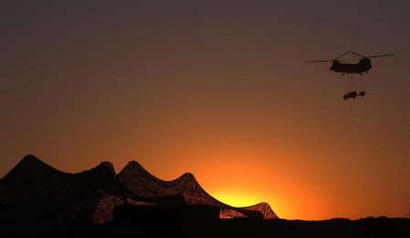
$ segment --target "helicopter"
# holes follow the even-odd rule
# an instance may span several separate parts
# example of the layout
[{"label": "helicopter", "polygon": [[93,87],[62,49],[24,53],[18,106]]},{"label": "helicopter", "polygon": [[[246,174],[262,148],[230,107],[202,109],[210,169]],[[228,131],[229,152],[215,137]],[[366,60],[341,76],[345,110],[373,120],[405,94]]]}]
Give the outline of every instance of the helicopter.
[{"label": "helicopter", "polygon": [[[306,63],[317,63],[332,62],[330,70],[343,75],[348,74],[353,84],[352,78],[353,80],[353,74],[357,74],[361,75],[368,72],[372,67],[371,58],[386,57],[394,56],[394,54],[383,54],[367,56],[351,51],[347,51],[338,57],[334,59],[324,60],[318,60],[306,61]],[[366,95],[366,91],[358,91],[354,90],[356,91],[351,91],[344,94],[343,98],[345,101],[349,99],[355,99],[358,97],[363,97]],[[356,63],[345,63],[345,60],[339,59],[349,54],[353,54],[352,55],[360,57],[359,61]]]},{"label": "helicopter", "polygon": [[[351,51],[347,51],[338,57],[334,59],[322,60],[316,60],[306,61],[306,63],[319,63],[332,62],[332,66],[331,64],[330,70],[335,72],[340,73],[343,75],[347,74],[351,76],[351,80],[353,74],[358,74],[360,75],[364,73],[368,73],[368,71],[372,68],[371,59],[369,58],[387,57],[394,56],[394,54],[383,54],[367,56]],[[361,58],[360,59],[357,63],[343,63],[346,61],[339,59],[349,54],[352,54]]]}]

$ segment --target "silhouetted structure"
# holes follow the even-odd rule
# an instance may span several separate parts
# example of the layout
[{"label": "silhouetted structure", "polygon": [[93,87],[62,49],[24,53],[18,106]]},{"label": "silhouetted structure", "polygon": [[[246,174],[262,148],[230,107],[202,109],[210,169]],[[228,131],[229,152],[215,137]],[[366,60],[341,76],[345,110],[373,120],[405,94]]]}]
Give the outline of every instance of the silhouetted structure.
[{"label": "silhouetted structure", "polygon": [[[291,221],[279,219],[260,219],[271,211],[263,211],[271,207],[262,203],[251,208],[231,210],[242,214],[231,219],[220,219],[221,209],[230,209],[230,207],[221,207],[217,204],[192,204],[208,197],[197,198],[194,196],[203,196],[202,192],[192,191],[185,193],[185,189],[201,189],[191,174],[181,176],[179,179],[169,182],[160,180],[153,184],[151,180],[156,178],[147,172],[138,175],[137,179],[144,175],[149,181],[145,183],[134,182],[132,186],[123,184],[122,179],[130,180],[133,176],[125,174],[119,179],[110,163],[104,162],[90,170],[74,174],[64,173],[49,166],[33,156],[27,156],[0,181],[0,238],[23,237],[96,237],[100,238],[129,237],[231,237],[269,237],[284,238],[290,237],[363,238],[374,237],[405,238],[410,237],[410,219],[369,218],[352,221],[347,219],[335,219],[323,221]],[[178,193],[167,196],[166,188]],[[248,212],[259,214],[260,218],[253,216],[246,216]],[[136,162],[132,162],[131,171],[134,175]],[[138,195],[128,190],[139,188]],[[162,196],[145,196],[149,194]]]},{"label": "silhouetted structure", "polygon": [[182,196],[188,205],[205,205],[214,206],[220,208],[220,217],[225,218],[244,217],[266,219],[275,219],[277,216],[267,203],[260,203],[248,207],[236,208],[223,203],[214,198],[203,189],[191,173],[186,173],[174,180],[170,181],[166,181],[159,179],[147,171],[136,161],[130,161],[127,165],[118,175],[120,181],[129,192],[140,198],[149,199],[156,197]]}]

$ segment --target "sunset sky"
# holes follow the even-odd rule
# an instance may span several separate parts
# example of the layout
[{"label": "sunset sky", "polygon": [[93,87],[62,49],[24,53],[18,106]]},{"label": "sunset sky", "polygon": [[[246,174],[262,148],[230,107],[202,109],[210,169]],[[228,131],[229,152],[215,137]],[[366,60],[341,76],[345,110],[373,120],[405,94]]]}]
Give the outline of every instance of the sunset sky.
[{"label": "sunset sky", "polygon": [[[407,214],[410,201],[410,2],[371,0],[320,1],[226,0],[213,1],[177,0],[170,1],[144,0],[123,1],[95,0],[56,1],[52,0],[3,0],[0,7],[0,178],[25,155],[33,154],[52,166],[67,172],[76,172],[94,167],[101,161],[112,161],[118,173],[130,160],[137,160],[150,172],[162,179],[171,180],[186,172],[192,172],[204,189],[222,201],[237,207],[266,201],[280,217],[292,219],[322,219],[336,217],[356,218],[370,216],[387,216],[402,217]],[[373,59],[373,68],[368,75],[356,76],[355,86],[345,77],[329,71],[329,64],[304,64],[306,60],[334,58],[348,50],[353,50],[366,55],[395,52],[395,57]],[[342,98],[343,93],[354,89],[367,90],[365,97],[345,102]]]}]

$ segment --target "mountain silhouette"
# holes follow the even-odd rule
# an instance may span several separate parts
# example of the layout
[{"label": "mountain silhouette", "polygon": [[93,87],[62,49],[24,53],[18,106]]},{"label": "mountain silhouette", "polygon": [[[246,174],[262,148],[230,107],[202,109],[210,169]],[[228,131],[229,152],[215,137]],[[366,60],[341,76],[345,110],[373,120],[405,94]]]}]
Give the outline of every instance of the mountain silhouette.
[{"label": "mountain silhouette", "polygon": [[126,188],[136,196],[144,198],[158,197],[175,196],[182,196],[188,205],[208,205],[215,206],[220,208],[220,218],[249,217],[268,219],[273,219],[278,217],[276,215],[267,203],[262,203],[247,207],[238,208],[230,206],[219,201],[207,193],[200,185],[191,173],[186,173],[174,180],[170,181],[165,181],[156,177],[143,168],[137,161],[131,161],[126,166],[118,175],[119,179],[124,186]]},{"label": "mountain silhouette", "polygon": [[104,223],[112,219],[112,211],[117,205],[122,203],[121,197],[125,195],[124,191],[116,176],[114,169],[111,163],[107,162],[102,162],[95,168],[82,172],[73,174],[62,172],[46,164],[32,155],[28,155],[21,160],[0,182],[0,200],[9,206],[13,206],[26,213],[29,210],[37,210],[32,214],[39,214],[44,217],[50,214],[59,218],[69,218],[87,220],[96,223]]},{"label": "mountain silhouette", "polygon": [[251,211],[256,211],[261,212],[264,218],[278,218],[276,214],[274,213],[269,204],[265,202],[263,202],[250,206],[241,208],[243,209]]},{"label": "mountain silhouette", "polygon": [[179,207],[186,210],[186,206],[194,207],[199,206],[213,207],[219,209],[219,218],[233,218],[240,217],[269,219],[278,218],[267,203],[261,203],[250,207],[236,208],[223,203],[214,198],[203,189],[191,173],[186,173],[174,180],[170,181],[161,180],[147,171],[136,161],[130,162],[117,176],[111,162],[102,162],[97,166],[89,170],[77,173],[66,173],[56,169],[32,155],[27,155],[10,171],[0,180],[0,205],[9,207],[13,212],[12,216],[23,216],[31,219],[74,220],[89,221],[93,223],[106,223],[112,221],[116,207],[123,205],[130,207],[142,206]]}]

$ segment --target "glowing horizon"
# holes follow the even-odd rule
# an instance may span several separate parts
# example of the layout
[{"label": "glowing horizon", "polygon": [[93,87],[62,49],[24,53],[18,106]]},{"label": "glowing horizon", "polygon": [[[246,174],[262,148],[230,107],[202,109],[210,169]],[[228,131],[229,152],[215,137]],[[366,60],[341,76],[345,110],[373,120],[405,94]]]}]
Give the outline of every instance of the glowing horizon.
[{"label": "glowing horizon", "polygon": [[[86,1],[66,1],[7,1],[0,10],[6,24],[0,26],[5,34],[0,39],[0,106],[2,113],[0,120],[0,178],[25,154],[33,154],[56,168],[70,172],[88,169],[105,160],[112,161],[116,169],[122,169],[128,161],[136,160],[154,175],[164,179],[174,179],[186,172],[191,172],[207,192],[224,202],[233,205],[267,201],[280,217],[292,219],[321,219],[337,217],[357,218],[371,216],[387,216],[400,217],[407,213],[410,199],[410,70],[410,24],[410,1],[398,1],[388,7],[384,2],[345,0],[342,5],[323,0],[305,4],[294,4],[290,1],[181,1]],[[331,72],[328,64],[305,64],[305,60],[337,57],[348,49],[366,55],[393,52],[394,57],[372,59],[372,70],[367,74],[354,76],[354,83],[347,77]],[[344,101],[342,97],[347,91],[364,89],[368,93],[359,100]]]}]

